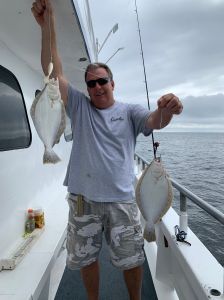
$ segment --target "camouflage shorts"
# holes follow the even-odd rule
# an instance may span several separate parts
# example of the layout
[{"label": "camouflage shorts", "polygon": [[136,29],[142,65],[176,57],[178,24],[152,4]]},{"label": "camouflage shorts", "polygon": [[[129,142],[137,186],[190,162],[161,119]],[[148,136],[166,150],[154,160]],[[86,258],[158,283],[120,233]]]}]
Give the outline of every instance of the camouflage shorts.
[{"label": "camouflage shorts", "polygon": [[143,264],[145,258],[143,248],[144,240],[142,235],[142,231],[139,219],[138,209],[135,203],[110,203],[102,202],[84,201],[83,214],[81,215],[77,214],[78,204],[77,197],[68,193],[69,212],[69,216],[67,232],[67,261],[66,263],[69,269],[79,269],[92,263],[98,259],[99,254],[102,244],[102,233],[104,232],[106,241],[109,246],[110,256],[110,260],[114,266],[123,270],[132,268]]}]

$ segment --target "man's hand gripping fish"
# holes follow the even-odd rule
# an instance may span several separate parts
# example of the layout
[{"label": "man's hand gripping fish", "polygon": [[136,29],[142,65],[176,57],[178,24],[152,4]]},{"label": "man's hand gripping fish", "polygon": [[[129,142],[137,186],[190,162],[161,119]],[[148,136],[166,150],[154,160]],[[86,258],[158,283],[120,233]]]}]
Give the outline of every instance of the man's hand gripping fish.
[{"label": "man's hand gripping fish", "polygon": [[146,240],[150,242],[156,240],[155,231],[155,225],[166,213],[170,207],[172,203],[173,195],[172,185],[170,180],[164,168],[160,159],[154,159],[148,167],[144,171],[140,178],[136,187],[136,200],[139,208],[146,223],[144,232],[144,236]]},{"label": "man's hand gripping fish", "polygon": [[60,161],[60,159],[57,155],[52,149],[55,144],[59,142],[61,136],[64,131],[65,127],[65,111],[64,104],[61,98],[58,79],[55,80],[54,78],[50,79],[49,78],[53,70],[53,64],[51,61],[48,67],[48,75],[44,79],[45,86],[41,92],[35,98],[31,107],[30,113],[36,130],[40,138],[44,145],[45,149],[43,157],[43,163],[56,163]]}]

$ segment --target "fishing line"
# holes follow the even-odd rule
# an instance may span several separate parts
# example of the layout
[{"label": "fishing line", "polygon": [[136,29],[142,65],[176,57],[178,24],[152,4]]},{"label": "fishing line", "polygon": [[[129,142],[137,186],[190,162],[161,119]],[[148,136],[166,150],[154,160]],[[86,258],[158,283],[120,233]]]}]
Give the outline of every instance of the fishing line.
[{"label": "fishing line", "polygon": [[[50,21],[51,15],[49,10],[49,6],[47,9],[48,15],[48,19],[49,35],[49,47],[50,57],[50,61],[47,68],[47,76],[45,73],[44,79],[44,83],[47,84],[50,82],[50,76],[52,72],[54,67],[53,63],[52,50],[52,35],[51,28],[52,30],[51,25],[51,19]],[[47,19],[47,16],[46,17]]]},{"label": "fishing line", "polygon": [[[146,94],[147,98],[148,108],[150,110],[149,93],[148,85],[147,80],[145,64],[144,56],[143,52],[143,48],[141,35],[139,19],[138,15],[137,0],[135,0],[135,10],[137,19],[138,31],[140,45],[141,49],[141,53],[143,68],[145,82]],[[153,131],[151,135],[152,139],[153,149],[154,157],[156,160],[156,153],[158,145],[159,144],[154,142],[154,138]],[[160,127],[161,129],[162,119],[162,112],[161,110],[161,116]]]},{"label": "fishing line", "polygon": [[50,47],[49,45],[50,53],[50,62],[52,62],[52,58],[53,60],[52,55],[52,51],[51,36],[51,28],[50,13],[48,9],[48,15],[49,21],[48,19],[49,23],[49,35]]}]

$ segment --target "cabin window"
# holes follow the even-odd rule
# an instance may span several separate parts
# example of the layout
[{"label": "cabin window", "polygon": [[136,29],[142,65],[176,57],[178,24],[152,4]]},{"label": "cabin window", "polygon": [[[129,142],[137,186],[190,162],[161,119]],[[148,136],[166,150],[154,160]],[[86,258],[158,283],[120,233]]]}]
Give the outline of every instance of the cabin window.
[{"label": "cabin window", "polygon": [[4,151],[29,147],[31,140],[31,133],[28,119],[25,105],[23,95],[19,84],[15,76],[8,70],[0,65],[0,151]]}]

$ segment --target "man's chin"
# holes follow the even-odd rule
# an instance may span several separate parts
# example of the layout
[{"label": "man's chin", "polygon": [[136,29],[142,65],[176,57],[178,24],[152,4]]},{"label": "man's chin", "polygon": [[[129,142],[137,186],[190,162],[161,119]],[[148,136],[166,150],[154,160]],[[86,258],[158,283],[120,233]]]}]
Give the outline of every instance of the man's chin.
[{"label": "man's chin", "polygon": [[113,105],[114,101],[113,99],[111,102],[111,100],[103,98],[99,99],[97,99],[91,100],[92,103],[96,108],[101,109],[105,109]]}]

